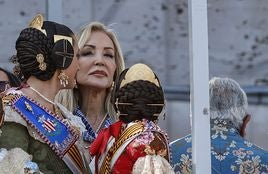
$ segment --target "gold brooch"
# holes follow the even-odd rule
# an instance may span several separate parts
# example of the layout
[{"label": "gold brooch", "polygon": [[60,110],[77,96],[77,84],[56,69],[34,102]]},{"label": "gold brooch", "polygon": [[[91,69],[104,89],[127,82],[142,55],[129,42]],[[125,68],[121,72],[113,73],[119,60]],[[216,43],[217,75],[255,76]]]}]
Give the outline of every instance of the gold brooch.
[{"label": "gold brooch", "polygon": [[29,103],[25,101],[24,103],[26,107],[26,110],[30,111],[33,115],[34,114],[33,110],[30,104]]},{"label": "gold brooch", "polygon": [[39,64],[39,68],[41,71],[45,71],[47,67],[46,63],[44,62],[44,58],[43,54],[37,54],[36,57],[36,59]]}]

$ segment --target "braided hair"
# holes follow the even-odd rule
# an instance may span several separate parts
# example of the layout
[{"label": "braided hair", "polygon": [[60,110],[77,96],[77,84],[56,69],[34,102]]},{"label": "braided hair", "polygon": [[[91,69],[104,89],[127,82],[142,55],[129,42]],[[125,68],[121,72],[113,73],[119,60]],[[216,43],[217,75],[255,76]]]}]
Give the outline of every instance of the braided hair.
[{"label": "braided hair", "polygon": [[[121,74],[116,82],[116,86],[114,89],[112,96],[112,102],[114,103],[118,102],[119,103],[125,103],[123,104],[114,104],[115,110],[120,113],[119,118],[122,122],[128,123],[132,121],[146,119],[152,121],[158,120],[158,116],[161,112],[164,106],[158,105],[147,105],[150,104],[164,104],[164,94],[162,88],[149,81],[145,80],[141,80],[133,81],[127,84],[120,88],[120,85],[126,74],[129,69],[125,69]],[[158,81],[159,82],[157,76],[155,76]]]},{"label": "braided hair", "polygon": [[[39,30],[35,28],[27,28],[22,30],[16,42],[16,48],[17,52],[16,57],[16,61],[19,65],[19,69],[26,80],[32,75],[41,80],[45,81],[51,79],[55,72],[58,68],[56,62],[55,57],[52,56],[52,53],[54,45],[54,35],[61,35],[70,36],[70,37],[74,36],[73,32],[67,27],[63,25],[54,22],[48,21],[44,21],[42,28],[47,32],[47,36]],[[46,70],[40,70],[39,65],[40,64],[35,57],[39,54],[42,54],[44,58],[44,62],[46,65]]]}]

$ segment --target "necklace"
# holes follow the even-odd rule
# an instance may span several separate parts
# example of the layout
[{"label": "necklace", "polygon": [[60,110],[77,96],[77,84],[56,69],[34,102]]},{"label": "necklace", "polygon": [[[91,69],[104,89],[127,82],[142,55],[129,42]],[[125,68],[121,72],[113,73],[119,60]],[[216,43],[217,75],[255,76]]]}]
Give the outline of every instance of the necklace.
[{"label": "necklace", "polygon": [[35,92],[41,97],[48,102],[53,105],[55,105],[55,103],[43,95],[38,91],[37,90],[30,86],[28,87]]},{"label": "necklace", "polygon": [[106,113],[99,125],[96,130],[96,133],[98,133],[101,127],[107,116],[107,113]]},{"label": "necklace", "polygon": [[[108,114],[106,113],[104,117],[96,130],[94,134],[95,134],[95,135],[99,133],[97,132],[99,132],[101,127],[105,120]],[[87,149],[91,146],[89,145],[84,146],[85,149]],[[92,129],[92,128],[91,127],[91,129]],[[95,138],[94,137],[94,139],[95,139]]]}]

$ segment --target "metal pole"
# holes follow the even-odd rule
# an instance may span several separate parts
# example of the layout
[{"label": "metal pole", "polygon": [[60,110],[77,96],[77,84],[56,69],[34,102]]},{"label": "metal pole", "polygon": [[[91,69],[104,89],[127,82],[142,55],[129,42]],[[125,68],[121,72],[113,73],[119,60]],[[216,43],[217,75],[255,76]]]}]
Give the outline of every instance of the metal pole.
[{"label": "metal pole", "polygon": [[47,0],[47,10],[46,8],[47,14],[47,20],[53,21],[55,22],[62,23],[63,19],[62,6],[62,0]]},{"label": "metal pole", "polygon": [[211,172],[210,140],[210,129],[209,106],[209,90],[208,83],[209,79],[208,60],[208,42],[207,19],[207,0],[189,0],[189,37],[190,59],[190,81],[191,85],[190,90],[190,95],[192,122],[192,151],[193,173],[198,174],[210,174]]}]

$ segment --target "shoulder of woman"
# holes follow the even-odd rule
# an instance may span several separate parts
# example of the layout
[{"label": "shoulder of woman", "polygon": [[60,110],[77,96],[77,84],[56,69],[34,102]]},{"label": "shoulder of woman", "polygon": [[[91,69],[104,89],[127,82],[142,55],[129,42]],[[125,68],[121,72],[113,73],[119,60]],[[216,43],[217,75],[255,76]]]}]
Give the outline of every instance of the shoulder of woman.
[{"label": "shoulder of woman", "polygon": [[13,122],[18,123],[26,127],[27,127],[27,123],[26,122],[21,116],[18,112],[13,109],[10,103],[6,103],[5,105],[3,100],[3,109],[4,113],[3,116],[4,122]]},{"label": "shoulder of woman", "polygon": [[4,114],[4,122],[14,122],[19,123],[25,126],[27,125],[25,121],[12,107],[12,101],[18,97],[22,95],[22,92],[13,88],[9,89],[10,90],[5,91],[2,97],[2,103]]}]

